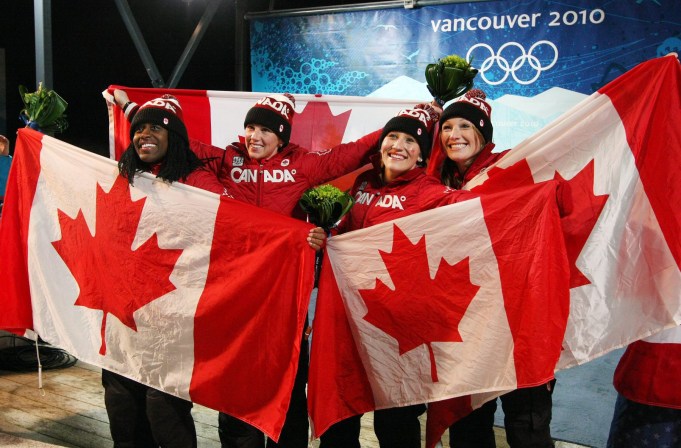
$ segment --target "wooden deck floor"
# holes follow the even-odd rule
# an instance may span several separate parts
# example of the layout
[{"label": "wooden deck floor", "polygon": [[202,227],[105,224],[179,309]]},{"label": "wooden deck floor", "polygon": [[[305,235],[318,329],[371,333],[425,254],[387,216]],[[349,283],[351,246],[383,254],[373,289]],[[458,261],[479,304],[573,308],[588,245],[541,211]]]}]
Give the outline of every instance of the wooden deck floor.
[{"label": "wooden deck floor", "polygon": [[[103,389],[101,385],[99,369],[79,362],[75,367],[44,371],[43,376],[43,391],[38,390],[37,373],[19,373],[0,370],[0,446],[25,447],[43,447],[43,443],[59,446],[90,448],[109,448],[113,446],[109,431],[108,420],[103,400]],[[217,412],[195,404],[193,411],[198,435],[198,448],[220,448],[217,429]],[[365,448],[378,448],[372,427],[372,414],[366,414],[362,420],[361,444]],[[498,448],[507,448],[502,429],[495,427]],[[575,445],[558,443],[557,447],[567,448]],[[312,441],[309,447],[318,448],[318,441]]]}]

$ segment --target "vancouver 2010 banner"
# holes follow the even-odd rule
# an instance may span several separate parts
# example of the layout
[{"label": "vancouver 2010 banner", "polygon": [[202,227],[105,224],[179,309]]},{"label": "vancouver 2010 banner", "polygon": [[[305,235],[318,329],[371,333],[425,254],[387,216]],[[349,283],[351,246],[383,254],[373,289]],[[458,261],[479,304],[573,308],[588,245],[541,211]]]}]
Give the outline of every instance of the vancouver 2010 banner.
[{"label": "vancouver 2010 banner", "polygon": [[596,0],[522,1],[499,0],[448,4],[432,6],[262,19],[251,20],[252,91],[283,92],[427,100],[431,97],[426,87],[424,73],[426,65],[452,53],[472,60],[479,73],[475,80],[476,87],[483,89],[492,103],[496,146],[504,149],[513,146],[607,83],[639,63],[681,49],[681,3],[677,0],[626,0],[606,2]]}]

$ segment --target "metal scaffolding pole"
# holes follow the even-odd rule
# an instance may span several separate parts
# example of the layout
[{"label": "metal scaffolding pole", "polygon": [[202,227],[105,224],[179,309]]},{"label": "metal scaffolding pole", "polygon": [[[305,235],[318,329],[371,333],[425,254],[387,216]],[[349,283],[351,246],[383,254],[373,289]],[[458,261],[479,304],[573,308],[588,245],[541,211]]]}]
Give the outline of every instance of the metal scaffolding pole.
[{"label": "metal scaffolding pole", "polygon": [[53,74],[52,45],[51,4],[51,0],[34,0],[34,18],[35,40],[36,83],[36,89],[41,81],[44,87],[49,88],[53,88]]},{"label": "metal scaffolding pole", "polygon": [[258,12],[254,12],[245,14],[246,20],[257,19],[280,17],[303,16],[307,15],[326,14],[345,12],[368,11],[372,10],[402,8],[411,9],[418,7],[460,3],[479,2],[492,1],[490,0],[388,0],[384,1],[369,3],[360,3],[349,5],[340,5],[323,7],[301,8],[295,9],[273,10]]},{"label": "metal scaffolding pole", "polygon": [[141,58],[153,86],[156,87],[165,87],[165,83],[157,67],[139,27],[126,0],[115,0],[117,6],[120,14]]},{"label": "metal scaffolding pole", "polygon": [[172,88],[176,87],[186,68],[208,27],[216,13],[221,3],[221,0],[212,0],[207,6],[205,11],[194,31],[174,70],[168,83],[168,87]]},{"label": "metal scaffolding pole", "polygon": [[234,71],[236,87],[237,91],[246,91],[246,79],[248,79],[250,69],[250,65],[246,62],[250,60],[248,55],[250,47],[248,40],[247,28],[244,17],[245,13],[243,0],[235,0],[235,11],[234,42],[235,60]]}]

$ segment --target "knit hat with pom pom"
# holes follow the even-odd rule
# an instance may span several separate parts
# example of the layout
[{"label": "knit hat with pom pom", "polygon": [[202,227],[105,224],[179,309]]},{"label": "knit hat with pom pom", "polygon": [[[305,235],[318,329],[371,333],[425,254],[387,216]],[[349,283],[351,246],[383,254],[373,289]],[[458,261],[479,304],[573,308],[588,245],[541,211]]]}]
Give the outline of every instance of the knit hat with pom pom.
[{"label": "knit hat with pom pom", "polygon": [[141,105],[132,120],[130,128],[130,138],[133,139],[135,131],[139,125],[147,123],[159,125],[170,131],[174,132],[179,136],[188,144],[188,135],[186,127],[183,120],[183,114],[182,109],[177,98],[169,94],[166,94],[161,97],[153,99]]},{"label": "knit hat with pom pom", "polygon": [[293,118],[295,114],[295,98],[290,94],[286,93],[284,94],[270,94],[260,99],[256,103],[247,113],[244,122],[244,127],[253,124],[257,124],[268,128],[281,138],[285,146],[289,143]]},{"label": "knit hat with pom pom", "polygon": [[491,120],[491,114],[492,108],[486,101],[486,95],[481,89],[472,89],[466,93],[463,97],[449,105],[443,112],[440,122],[440,131],[444,122],[451,118],[458,117],[464,118],[474,124],[484,137],[486,143],[491,142],[493,137],[493,126]]},{"label": "knit hat with pom pom", "polygon": [[437,119],[437,115],[432,107],[427,107],[401,110],[397,115],[389,120],[384,127],[382,134],[379,140],[379,147],[384,139],[389,133],[394,131],[407,133],[416,139],[419,145],[423,165],[429,156],[431,147],[431,132],[434,124]]}]

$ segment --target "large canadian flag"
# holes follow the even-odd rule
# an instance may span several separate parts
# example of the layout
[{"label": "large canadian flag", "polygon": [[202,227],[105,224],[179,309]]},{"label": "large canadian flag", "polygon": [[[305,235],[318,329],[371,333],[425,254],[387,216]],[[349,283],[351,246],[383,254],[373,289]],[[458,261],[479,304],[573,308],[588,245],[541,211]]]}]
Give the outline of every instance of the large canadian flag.
[{"label": "large canadian flag", "polygon": [[572,211],[562,220],[571,269],[570,288],[571,309],[559,369],[581,364],[632,342],[681,323],[681,243],[679,239],[681,226],[681,87],[681,67],[676,57],[666,56],[643,63],[616,79],[570,110],[550,125],[508,152],[495,166],[469,183],[467,187],[477,192],[495,191],[550,179],[564,179],[569,186],[568,199]]},{"label": "large canadian flag", "polygon": [[559,356],[568,313],[568,265],[556,198],[557,182],[548,182],[493,194],[332,237],[327,246],[328,257],[322,271],[314,327],[308,395],[312,420],[317,436],[341,418],[372,410],[432,401],[474,393],[493,393],[550,381]]},{"label": "large canadian flag", "polygon": [[307,246],[308,224],[185,185],[166,183],[145,173],[136,178],[134,187],[118,174],[116,163],[28,129],[20,129],[0,229],[0,255],[6,275],[1,294],[0,328],[22,331],[31,328],[44,340],[67,351],[82,360],[175,395],[220,410],[255,425],[276,440],[282,428],[298,363],[300,342],[313,280],[314,251]]},{"label": "large canadian flag", "polygon": [[[204,90],[140,88],[112,85],[102,93],[108,104],[110,157],[117,160],[129,143],[129,124],[121,109],[113,106],[113,90],[123,89],[131,100],[140,104],[166,93],[176,96],[183,108],[183,116],[190,136],[203,142],[222,148],[242,138],[244,131],[244,119],[248,111],[266,93]],[[296,94],[295,114],[292,128],[291,141],[312,151],[324,150],[343,143],[353,141],[380,128],[401,109],[425,101],[331,95]],[[344,190],[348,190],[357,174],[368,166],[333,181],[333,184]]]},{"label": "large canadian flag", "polygon": [[[330,239],[325,270],[315,319],[310,378],[310,410],[317,435],[338,419],[370,410],[430,401],[426,445],[432,447],[451,423],[505,389],[542,384],[548,377],[539,373],[584,363],[612,350],[681,323],[681,246],[679,242],[681,182],[681,69],[675,57],[662,57],[639,65],[583,101],[540,132],[512,149],[492,167],[467,185],[482,196],[475,211],[471,201],[384,225],[382,238],[371,228]],[[538,282],[533,276],[504,276],[504,268],[525,266],[524,258],[538,249],[537,244],[549,244],[543,251],[562,250],[556,239],[530,242],[523,234],[532,216],[520,204],[531,203],[531,186],[554,180],[561,182],[557,194],[563,216],[560,222],[567,259],[565,265],[535,257],[527,272],[543,272],[554,284]],[[546,307],[553,307],[561,288],[569,301],[569,316],[566,302],[544,317],[532,308],[525,292],[544,296]],[[409,299],[421,300],[424,312],[405,308],[415,319],[406,321],[393,316]],[[506,240],[514,250],[501,253],[495,246],[487,258],[477,258],[479,249]],[[441,280],[450,265],[460,266],[461,277],[456,282]],[[427,254],[427,261],[400,250],[410,242]],[[510,202],[494,219],[491,210],[500,194]],[[450,211],[465,212],[434,222],[429,216]],[[321,400],[335,394],[338,407],[332,410]],[[447,321],[456,337],[436,330]],[[351,263],[362,266],[362,273],[346,270]],[[462,306],[450,303],[461,295],[468,297]],[[482,349],[487,338],[494,351],[487,355]],[[497,274],[496,293],[486,293]],[[545,235],[541,227],[528,230],[538,237]],[[377,302],[394,311],[377,311]],[[557,346],[558,352],[544,351],[539,348]],[[333,322],[331,314],[346,317]],[[324,371],[328,366],[338,371],[334,374]],[[425,264],[431,277],[422,274]],[[514,199],[523,191],[525,200]],[[438,236],[444,227],[447,237]]]}]

